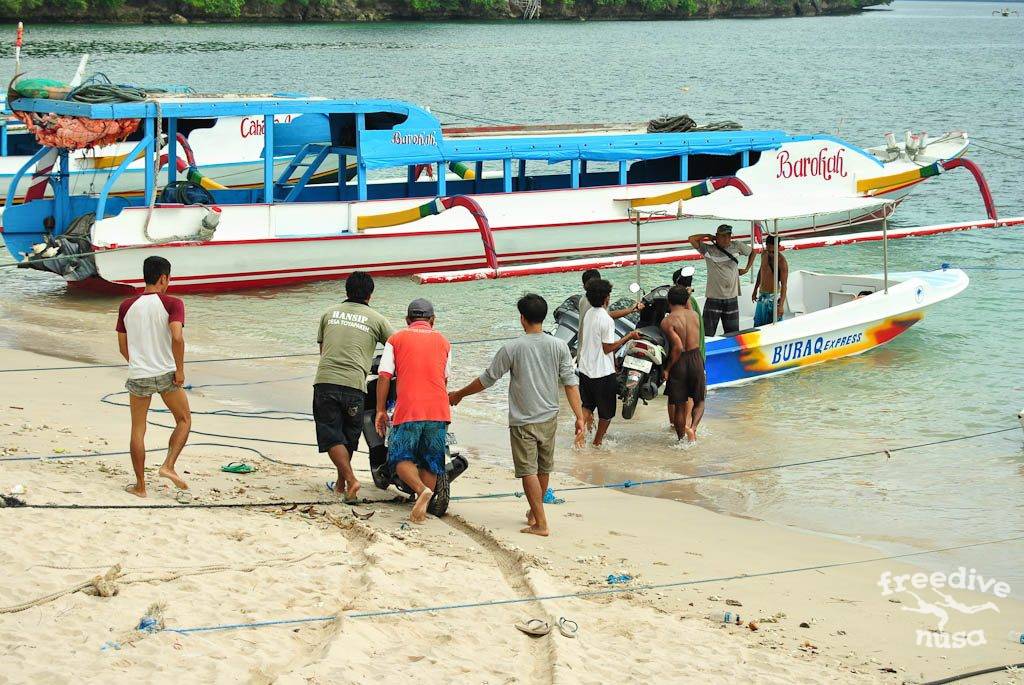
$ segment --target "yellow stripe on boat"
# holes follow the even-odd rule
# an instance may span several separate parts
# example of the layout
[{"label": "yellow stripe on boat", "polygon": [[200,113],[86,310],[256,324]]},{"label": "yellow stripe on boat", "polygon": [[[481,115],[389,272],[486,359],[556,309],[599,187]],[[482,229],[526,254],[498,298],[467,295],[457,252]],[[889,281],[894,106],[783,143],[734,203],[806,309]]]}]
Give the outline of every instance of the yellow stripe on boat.
[{"label": "yellow stripe on boat", "polygon": [[[118,166],[128,157],[128,153],[124,154],[98,157],[87,157],[83,159],[92,169],[112,169]],[[139,152],[133,161],[143,158],[145,152]]]},{"label": "yellow stripe on boat", "polygon": [[438,214],[446,209],[440,202],[440,198],[418,206],[398,211],[379,214],[359,216],[356,220],[356,229],[360,230],[389,227],[413,222],[425,217]]},{"label": "yellow stripe on boat", "polygon": [[929,165],[890,175],[858,180],[856,184],[856,192],[865,193],[907,184],[942,173],[943,169],[940,162],[936,162]]},{"label": "yellow stripe on boat", "polygon": [[660,195],[633,199],[629,202],[631,208],[662,205],[670,204],[679,201],[685,201],[708,194],[713,191],[708,182],[703,182],[694,184],[686,188]]}]

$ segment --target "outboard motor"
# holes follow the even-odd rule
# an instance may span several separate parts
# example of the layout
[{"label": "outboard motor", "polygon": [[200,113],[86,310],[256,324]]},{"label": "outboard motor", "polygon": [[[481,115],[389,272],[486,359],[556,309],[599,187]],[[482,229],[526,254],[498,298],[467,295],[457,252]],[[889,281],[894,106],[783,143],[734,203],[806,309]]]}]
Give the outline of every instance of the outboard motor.
[{"label": "outboard motor", "polygon": [[[414,491],[401,480],[388,462],[387,438],[379,436],[374,425],[376,406],[377,374],[381,355],[377,355],[374,359],[368,380],[367,395],[362,419],[363,427],[363,436],[368,446],[371,474],[375,485],[382,490],[386,490],[393,485],[400,491],[414,497]],[[468,460],[458,451],[454,435],[448,432],[445,450],[445,473],[438,476],[434,494],[427,508],[428,513],[440,517],[446,513],[450,502],[450,483],[469,468]],[[397,397],[397,378],[394,378],[390,388],[387,410],[390,416]]]}]

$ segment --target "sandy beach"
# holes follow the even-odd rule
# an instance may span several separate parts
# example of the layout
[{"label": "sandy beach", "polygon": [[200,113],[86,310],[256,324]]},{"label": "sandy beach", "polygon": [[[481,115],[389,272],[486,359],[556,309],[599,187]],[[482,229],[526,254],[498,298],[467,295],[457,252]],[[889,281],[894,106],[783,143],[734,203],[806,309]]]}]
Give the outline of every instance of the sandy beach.
[{"label": "sandy beach", "polygon": [[[604,489],[565,492],[549,512],[553,535],[546,540],[520,534],[524,501],[514,497],[455,500],[448,516],[415,528],[403,524],[410,508],[391,491],[376,490],[364,470],[363,502],[354,508],[333,500],[323,484],[333,473],[310,447],[193,435],[178,468],[192,486],[191,506],[182,506],[155,473],[161,454],[153,452],[149,499],[142,501],[122,491],[131,474],[127,455],[66,458],[61,456],[125,450],[128,410],[98,402],[99,396],[123,388],[123,368],[97,368],[72,371],[4,373],[0,427],[0,492],[24,489],[19,499],[44,508],[4,508],[1,513],[6,579],[0,588],[0,683],[110,682],[123,680],[282,683],[354,682],[410,676],[435,682],[550,683],[670,680],[674,682],[919,682],[1020,660],[1020,648],[1006,637],[1021,613],[1018,601],[956,590],[956,600],[972,606],[995,600],[999,610],[952,616],[947,631],[983,631],[987,644],[956,649],[917,646],[916,634],[936,628],[936,617],[903,610],[916,604],[906,592],[883,596],[879,577],[917,571],[905,559],[859,563],[885,556],[876,550],[755,520],[727,516],[688,504]],[[471,469],[453,485],[454,496],[518,491],[510,472],[488,464],[485,452],[500,446],[474,444],[472,424],[455,417]],[[196,413],[195,432],[257,435],[282,442],[310,442],[313,429],[304,421],[281,421],[255,428],[253,420]],[[579,624],[578,637],[526,637],[512,625],[533,617],[555,622],[562,616]],[[68,366],[72,361],[2,348],[0,369]],[[319,620],[184,634],[175,629],[306,619]],[[198,388],[190,396],[194,412],[226,407]],[[470,603],[478,606],[384,616],[359,614]],[[67,505],[160,506],[151,510],[45,508]],[[222,473],[220,466],[241,459],[258,469],[250,474]],[[148,633],[134,630],[148,612],[166,628]],[[201,384],[214,369],[187,365],[190,383]],[[169,431],[153,426],[147,446],[160,448]],[[279,362],[281,375],[303,369],[310,361]],[[256,361],[233,367],[235,377],[252,376]],[[581,483],[560,475],[552,480],[556,491]],[[85,360],[117,362],[98,346]],[[197,505],[266,503],[262,507],[204,508]],[[726,611],[741,616],[742,625],[721,623]],[[983,682],[1017,682],[1004,671]],[[256,448],[279,464],[230,445]],[[608,583],[609,575],[632,577],[622,585]],[[681,583],[641,592],[630,587]],[[356,456],[356,469],[366,469],[365,456]],[[591,596],[534,599],[591,592]],[[90,583],[106,573],[111,583]],[[46,460],[13,459],[53,454]]]}]

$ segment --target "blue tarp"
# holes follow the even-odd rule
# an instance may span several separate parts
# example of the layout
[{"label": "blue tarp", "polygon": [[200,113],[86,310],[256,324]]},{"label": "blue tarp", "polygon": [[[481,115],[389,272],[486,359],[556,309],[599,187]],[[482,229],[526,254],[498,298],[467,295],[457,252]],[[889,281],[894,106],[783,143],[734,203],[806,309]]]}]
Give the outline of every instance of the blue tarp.
[{"label": "blue tarp", "polygon": [[360,153],[368,169],[376,169],[423,163],[517,159],[557,162],[584,160],[614,162],[661,158],[694,154],[732,155],[746,151],[761,151],[778,148],[784,142],[809,139],[805,136],[792,136],[782,131],[746,131],[570,136],[549,136],[481,139],[471,140],[444,140],[437,131],[426,130],[410,131],[399,125],[395,131],[367,131],[364,135]]}]

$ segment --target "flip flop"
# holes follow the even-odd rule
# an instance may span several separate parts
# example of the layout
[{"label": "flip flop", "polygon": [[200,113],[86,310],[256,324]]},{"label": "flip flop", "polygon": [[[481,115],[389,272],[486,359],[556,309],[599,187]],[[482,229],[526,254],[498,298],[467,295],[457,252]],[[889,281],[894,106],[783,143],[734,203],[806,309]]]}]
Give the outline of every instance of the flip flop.
[{"label": "flip flop", "polygon": [[540,619],[531,619],[525,622],[518,622],[514,624],[515,628],[528,635],[535,637],[540,637],[548,634],[551,630],[550,622]]},{"label": "flip flop", "polygon": [[191,503],[193,499],[193,494],[189,491],[180,489],[175,491],[174,499],[180,504],[187,504]]},{"label": "flip flop", "polygon": [[244,462],[240,462],[236,461],[220,467],[220,471],[237,474],[247,474],[256,471],[256,469],[250,465]]},{"label": "flip flop", "polygon": [[572,620],[560,617],[557,624],[560,632],[564,637],[571,638],[575,638],[579,630],[578,624]]}]

